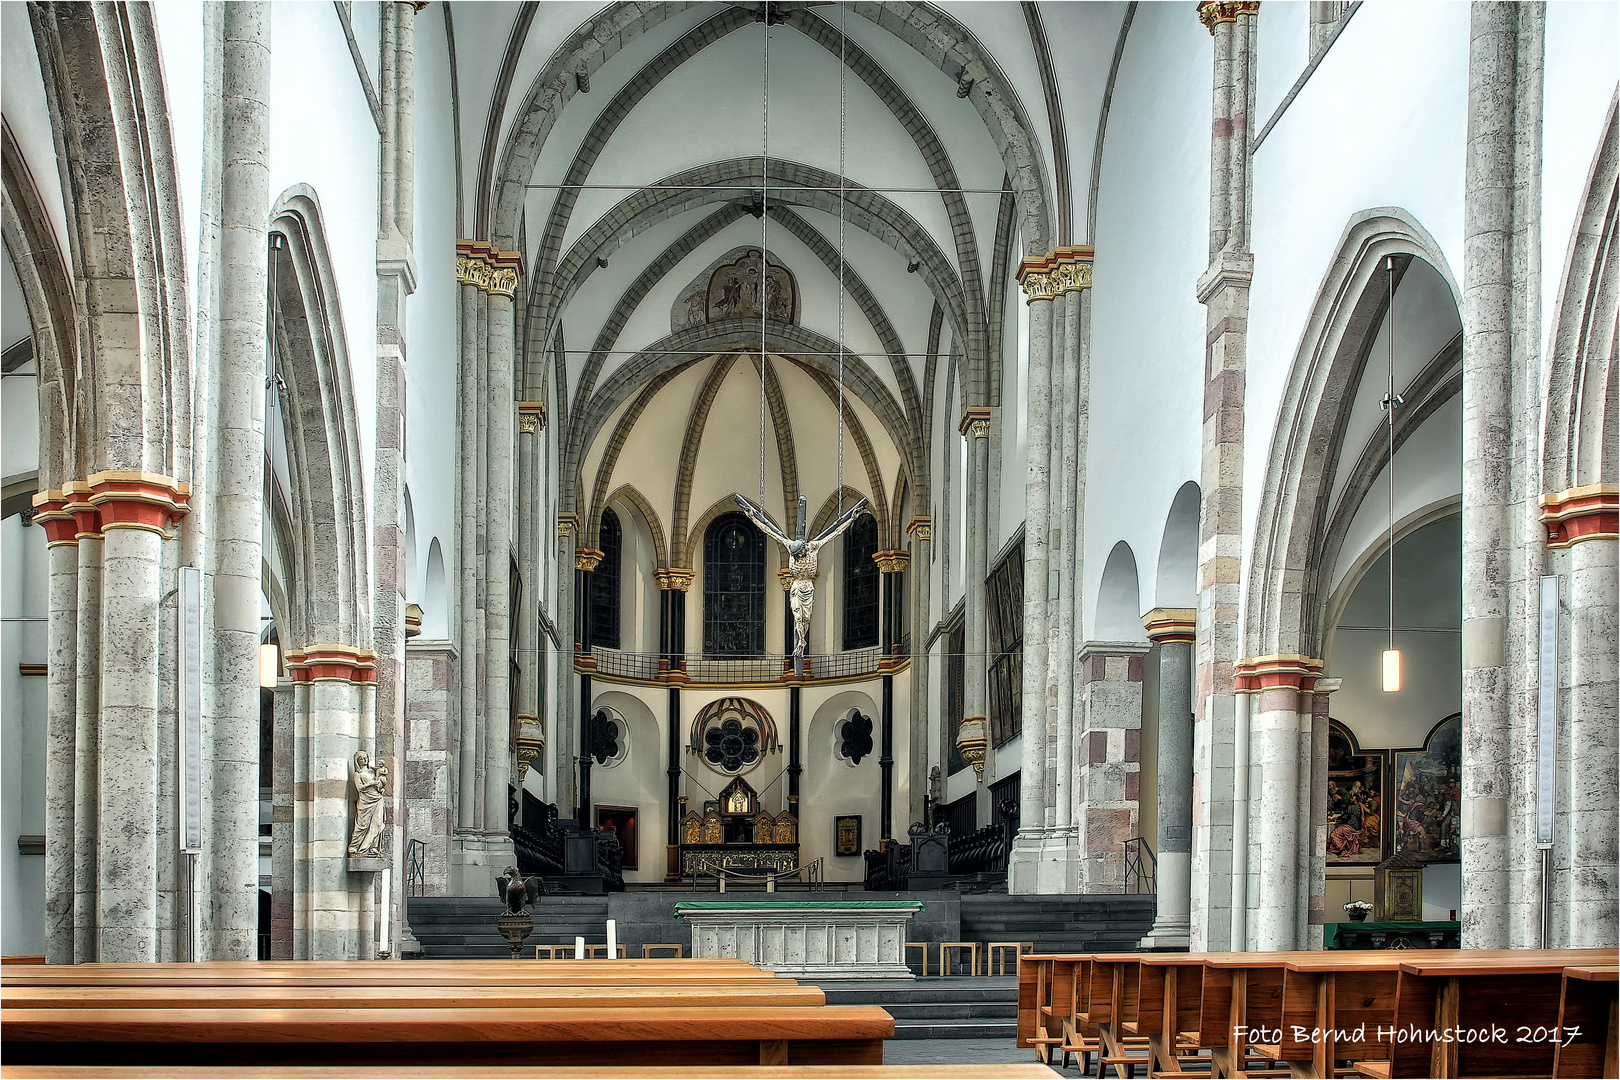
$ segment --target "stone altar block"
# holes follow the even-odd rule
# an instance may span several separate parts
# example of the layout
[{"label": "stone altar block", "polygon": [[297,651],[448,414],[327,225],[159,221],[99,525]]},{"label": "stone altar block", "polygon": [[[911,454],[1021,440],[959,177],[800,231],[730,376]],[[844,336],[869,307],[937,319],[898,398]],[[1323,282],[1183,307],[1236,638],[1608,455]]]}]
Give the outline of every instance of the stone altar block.
[{"label": "stone altar block", "polygon": [[789,977],[914,979],[905,962],[906,923],[924,907],[920,901],[774,901],[677,902],[674,914],[690,922],[693,958],[737,958]]}]

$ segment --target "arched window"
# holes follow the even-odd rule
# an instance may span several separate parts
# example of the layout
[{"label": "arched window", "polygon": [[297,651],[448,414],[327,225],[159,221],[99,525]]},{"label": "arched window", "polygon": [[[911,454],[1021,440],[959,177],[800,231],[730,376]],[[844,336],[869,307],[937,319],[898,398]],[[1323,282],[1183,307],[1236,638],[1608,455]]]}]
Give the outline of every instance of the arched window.
[{"label": "arched window", "polygon": [[762,655],[764,651],[765,601],[765,561],[764,536],[742,512],[731,512],[718,517],[706,531],[704,542],[704,653],[710,656],[741,656]]},{"label": "arched window", "polygon": [[844,536],[843,589],[843,648],[847,650],[877,646],[879,642],[879,570],[873,558],[877,550],[877,523],[870,514],[859,517]]},{"label": "arched window", "polygon": [[603,556],[591,578],[591,646],[618,649],[620,645],[620,597],[622,531],[619,519],[613,509],[604,509],[598,539]]}]

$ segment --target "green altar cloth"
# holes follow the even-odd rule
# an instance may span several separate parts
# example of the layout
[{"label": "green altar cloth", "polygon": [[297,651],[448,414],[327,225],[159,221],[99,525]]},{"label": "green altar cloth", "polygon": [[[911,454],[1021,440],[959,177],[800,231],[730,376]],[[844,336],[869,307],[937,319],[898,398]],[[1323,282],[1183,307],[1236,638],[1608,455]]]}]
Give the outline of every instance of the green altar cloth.
[{"label": "green altar cloth", "polygon": [[1367,920],[1359,922],[1328,923],[1324,925],[1323,949],[1336,949],[1341,947],[1340,940],[1341,929],[1363,931],[1385,931],[1401,933],[1435,930],[1456,929],[1461,925],[1453,921],[1424,922],[1384,921]]}]

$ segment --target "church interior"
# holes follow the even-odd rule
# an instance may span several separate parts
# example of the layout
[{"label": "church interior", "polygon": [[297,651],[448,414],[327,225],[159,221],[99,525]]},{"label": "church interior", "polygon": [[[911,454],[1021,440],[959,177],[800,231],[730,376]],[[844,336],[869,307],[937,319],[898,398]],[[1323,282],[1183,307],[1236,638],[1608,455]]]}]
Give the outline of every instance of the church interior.
[{"label": "church interior", "polygon": [[1122,911],[1119,949],[1212,954],[1346,949],[1363,921],[1465,949],[1611,949],[1620,943],[1620,374],[1620,3],[790,1],[3,3],[3,637],[0,641],[0,952],[53,964],[398,960],[466,955],[437,942],[431,912],[477,911],[491,957],[507,955],[494,921],[510,882],[539,878],[529,904],[586,898],[617,918],[633,949],[689,930],[658,906],[771,890],[795,900],[933,897],[927,942],[968,938],[975,903]]}]

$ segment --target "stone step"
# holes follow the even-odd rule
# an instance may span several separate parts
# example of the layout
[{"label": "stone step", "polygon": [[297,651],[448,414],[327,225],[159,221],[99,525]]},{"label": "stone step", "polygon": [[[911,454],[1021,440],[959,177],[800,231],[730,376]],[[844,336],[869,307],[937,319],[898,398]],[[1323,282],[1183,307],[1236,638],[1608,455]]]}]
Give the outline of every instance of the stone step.
[{"label": "stone step", "polygon": [[965,1039],[1011,1039],[1016,1037],[1017,1022],[1013,1019],[1004,1023],[975,1020],[926,1020],[913,1022],[903,1021],[896,1018],[894,1039],[914,1040]]}]

